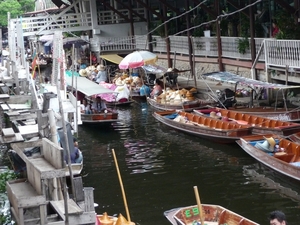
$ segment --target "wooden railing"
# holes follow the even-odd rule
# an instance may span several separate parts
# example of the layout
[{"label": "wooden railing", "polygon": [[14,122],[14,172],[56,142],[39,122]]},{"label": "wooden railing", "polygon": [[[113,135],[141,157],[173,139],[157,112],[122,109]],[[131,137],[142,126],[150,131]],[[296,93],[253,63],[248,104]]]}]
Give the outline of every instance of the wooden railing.
[{"label": "wooden railing", "polygon": [[[107,11],[98,11],[98,17],[97,15],[98,25],[105,24],[125,23],[129,22],[127,21],[122,17],[115,13],[114,11],[109,10]],[[142,17],[139,17],[134,14],[132,14],[133,20],[136,21],[141,21],[141,18],[145,17],[145,12],[144,8],[138,8],[134,9],[136,13],[137,13]],[[130,18],[129,16],[130,12],[128,9],[120,9],[117,11],[128,18]]]}]

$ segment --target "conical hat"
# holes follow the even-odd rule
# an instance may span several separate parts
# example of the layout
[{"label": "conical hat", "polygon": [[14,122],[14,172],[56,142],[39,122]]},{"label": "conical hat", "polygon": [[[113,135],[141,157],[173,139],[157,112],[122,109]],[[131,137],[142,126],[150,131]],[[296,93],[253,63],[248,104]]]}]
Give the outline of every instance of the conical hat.
[{"label": "conical hat", "polygon": [[125,217],[120,213],[116,222],[115,225],[136,225],[134,224],[136,223],[132,222],[127,221]]},{"label": "conical hat", "polygon": [[114,224],[114,220],[113,220],[110,218],[108,216],[106,212],[104,212],[103,215],[97,215],[98,220],[99,220],[101,225],[112,225]]}]

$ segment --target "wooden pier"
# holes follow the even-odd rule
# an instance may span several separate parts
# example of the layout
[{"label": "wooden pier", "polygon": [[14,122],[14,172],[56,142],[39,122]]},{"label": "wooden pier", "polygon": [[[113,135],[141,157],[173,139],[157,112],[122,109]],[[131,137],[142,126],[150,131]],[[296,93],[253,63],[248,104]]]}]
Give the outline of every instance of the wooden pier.
[{"label": "wooden pier", "polygon": [[[83,188],[81,177],[76,177],[76,182],[75,193],[69,193],[73,198],[66,197],[67,201],[63,198],[64,188],[67,189],[65,180],[67,175],[65,168],[65,164],[63,154],[63,149],[53,143],[45,138],[43,138],[36,141],[32,141],[16,143],[12,143],[11,146],[26,163],[27,178],[7,182],[7,190],[8,198],[11,204],[11,209],[12,215],[18,225],[40,224],[59,225],[65,224],[67,218],[70,224],[95,224],[96,216],[94,208],[93,193],[93,188]],[[41,152],[40,156],[35,156],[27,157],[24,152],[27,148],[39,147]]]}]

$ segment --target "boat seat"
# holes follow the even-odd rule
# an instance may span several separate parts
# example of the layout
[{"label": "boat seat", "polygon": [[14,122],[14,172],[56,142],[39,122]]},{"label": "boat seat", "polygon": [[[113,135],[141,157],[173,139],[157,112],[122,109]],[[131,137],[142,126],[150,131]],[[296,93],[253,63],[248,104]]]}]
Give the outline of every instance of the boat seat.
[{"label": "boat seat", "polygon": [[279,159],[288,163],[291,162],[295,155],[296,154],[292,154],[284,153],[284,152],[280,154],[276,153],[274,155],[275,158]]}]

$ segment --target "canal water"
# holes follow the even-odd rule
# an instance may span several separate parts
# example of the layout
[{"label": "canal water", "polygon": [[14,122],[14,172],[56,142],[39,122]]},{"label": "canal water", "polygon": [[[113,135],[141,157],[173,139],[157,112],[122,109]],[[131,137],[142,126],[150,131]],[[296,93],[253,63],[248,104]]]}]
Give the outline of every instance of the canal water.
[{"label": "canal water", "polygon": [[135,103],[131,107],[118,109],[121,122],[114,124],[109,128],[92,127],[80,126],[79,131],[79,145],[84,155],[83,183],[85,187],[94,187],[95,202],[99,205],[96,209],[97,213],[106,212],[110,215],[121,214],[127,217],[122,194],[112,150],[114,149],[123,183],[131,221],[141,225],[166,225],[170,223],[163,216],[164,211],[177,207],[191,205],[196,203],[193,187],[198,186],[201,203],[221,205],[260,224],[269,224],[268,217],[269,212],[278,209],[286,213],[290,225],[300,224],[300,187],[298,183],[279,177],[259,164],[242,150],[237,144],[227,145],[219,144],[173,130],[155,120],[152,114],[154,109],[146,103]]}]

